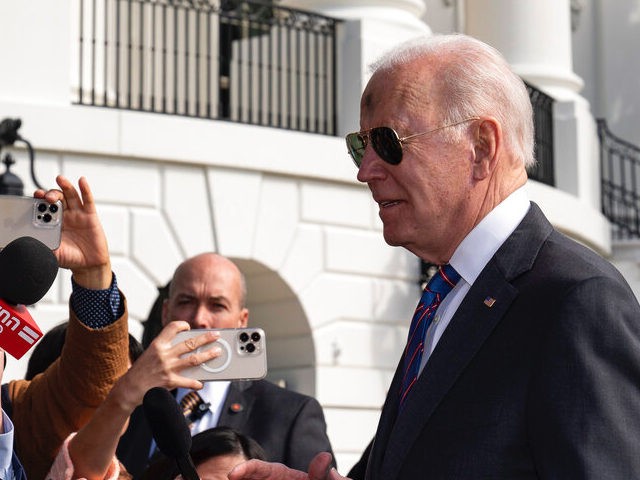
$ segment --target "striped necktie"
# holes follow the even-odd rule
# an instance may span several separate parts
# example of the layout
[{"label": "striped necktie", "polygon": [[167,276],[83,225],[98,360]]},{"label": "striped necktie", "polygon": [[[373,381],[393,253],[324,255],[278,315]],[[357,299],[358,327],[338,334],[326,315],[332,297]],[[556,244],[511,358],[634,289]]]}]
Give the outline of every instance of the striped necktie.
[{"label": "striped necktie", "polygon": [[210,404],[205,402],[196,391],[190,391],[180,400],[180,407],[181,407],[187,423],[190,429],[192,427],[194,422],[198,420],[206,413],[210,406]]},{"label": "striped necktie", "polygon": [[460,276],[451,265],[447,264],[440,267],[427,284],[412,319],[406,347],[404,353],[403,379],[400,394],[400,407],[402,408],[407,395],[417,380],[419,373],[422,356],[424,349],[424,343],[427,330],[432,322],[438,307],[444,298],[459,281]]}]

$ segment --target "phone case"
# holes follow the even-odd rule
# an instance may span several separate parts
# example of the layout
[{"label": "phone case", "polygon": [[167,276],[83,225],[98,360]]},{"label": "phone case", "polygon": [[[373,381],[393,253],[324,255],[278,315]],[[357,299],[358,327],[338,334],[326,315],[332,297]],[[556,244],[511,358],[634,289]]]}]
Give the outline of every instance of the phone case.
[{"label": "phone case", "polygon": [[172,342],[173,345],[211,330],[219,331],[222,335],[217,341],[199,348],[197,351],[202,351],[218,345],[222,350],[222,354],[218,357],[195,367],[188,368],[182,371],[181,375],[203,381],[226,380],[239,380],[260,379],[265,377],[267,373],[266,335],[261,328],[246,328],[234,329],[196,329],[180,332],[175,336]]},{"label": "phone case", "polygon": [[0,195],[0,249],[19,237],[27,236],[37,239],[53,250],[60,246],[63,211],[61,201],[51,204],[42,199],[37,199],[33,197],[9,195]]}]

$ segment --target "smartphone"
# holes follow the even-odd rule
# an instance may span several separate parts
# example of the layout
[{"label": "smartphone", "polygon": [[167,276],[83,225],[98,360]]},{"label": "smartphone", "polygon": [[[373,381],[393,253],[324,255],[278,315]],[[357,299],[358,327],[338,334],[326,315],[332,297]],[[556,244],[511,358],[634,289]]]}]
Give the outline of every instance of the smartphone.
[{"label": "smartphone", "polygon": [[200,347],[197,351],[204,351],[218,345],[222,350],[222,354],[218,357],[194,367],[190,367],[182,371],[181,375],[201,381],[228,380],[238,380],[261,379],[267,375],[266,338],[264,331],[259,328],[247,328],[232,329],[195,329],[179,332],[172,341],[173,345],[208,331],[214,330],[220,332],[221,336],[217,341]]},{"label": "smartphone", "polygon": [[54,251],[60,244],[63,213],[63,207],[60,201],[52,204],[44,200],[26,196],[6,195],[0,195],[0,249],[4,248],[10,242],[20,237],[27,236],[37,239]]}]

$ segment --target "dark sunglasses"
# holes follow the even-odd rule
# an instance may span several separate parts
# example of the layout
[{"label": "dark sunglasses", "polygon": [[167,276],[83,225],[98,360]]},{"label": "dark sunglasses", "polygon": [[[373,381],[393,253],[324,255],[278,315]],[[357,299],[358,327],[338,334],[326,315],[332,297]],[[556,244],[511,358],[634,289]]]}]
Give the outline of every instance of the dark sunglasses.
[{"label": "dark sunglasses", "polygon": [[396,131],[393,128],[384,126],[372,128],[364,131],[350,133],[345,136],[348,151],[354,162],[357,168],[360,168],[366,147],[370,142],[373,148],[382,160],[392,165],[398,165],[402,159],[402,144],[413,138],[431,133],[450,127],[474,120],[478,120],[480,117],[471,117],[460,121],[442,126],[423,132],[400,138]]}]

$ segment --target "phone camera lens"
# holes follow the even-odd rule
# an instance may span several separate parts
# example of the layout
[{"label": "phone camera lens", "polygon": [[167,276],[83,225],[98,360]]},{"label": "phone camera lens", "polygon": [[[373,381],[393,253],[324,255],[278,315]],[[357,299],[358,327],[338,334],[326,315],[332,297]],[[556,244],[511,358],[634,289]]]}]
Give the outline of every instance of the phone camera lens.
[{"label": "phone camera lens", "polygon": [[58,210],[58,206],[54,204],[52,204],[49,206],[49,210],[52,214],[57,212]]},{"label": "phone camera lens", "polygon": [[261,337],[260,333],[256,332],[253,332],[251,335],[251,337],[252,341],[256,342],[260,341]]},{"label": "phone camera lens", "polygon": [[42,218],[45,223],[49,223],[52,219],[52,216],[48,213],[47,213],[43,215]]},{"label": "phone camera lens", "polygon": [[43,212],[45,212],[47,209],[47,204],[43,203],[39,203],[37,207],[38,211]]},{"label": "phone camera lens", "polygon": [[241,332],[239,336],[240,341],[244,343],[248,341],[249,339],[249,337],[248,333],[244,332]]},{"label": "phone camera lens", "polygon": [[254,352],[256,348],[254,344],[250,343],[246,345],[246,351],[250,353],[252,353]]}]

